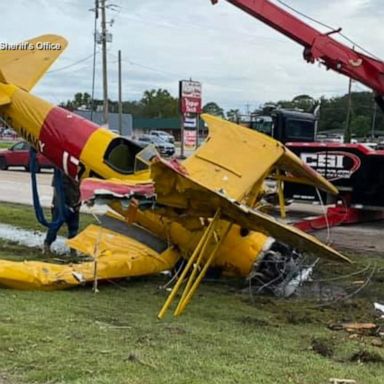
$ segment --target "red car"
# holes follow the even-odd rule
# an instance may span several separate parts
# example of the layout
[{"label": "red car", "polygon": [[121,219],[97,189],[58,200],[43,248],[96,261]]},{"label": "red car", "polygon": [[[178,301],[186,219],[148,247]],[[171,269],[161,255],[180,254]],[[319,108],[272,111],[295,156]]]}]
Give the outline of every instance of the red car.
[{"label": "red car", "polygon": [[[29,171],[30,153],[30,145],[26,142],[22,141],[15,144],[8,149],[0,152],[0,170],[5,170],[13,166],[24,167],[26,171]],[[52,168],[55,166],[46,158],[42,154],[38,153],[36,157],[37,165],[37,169],[38,173],[42,168]]]}]

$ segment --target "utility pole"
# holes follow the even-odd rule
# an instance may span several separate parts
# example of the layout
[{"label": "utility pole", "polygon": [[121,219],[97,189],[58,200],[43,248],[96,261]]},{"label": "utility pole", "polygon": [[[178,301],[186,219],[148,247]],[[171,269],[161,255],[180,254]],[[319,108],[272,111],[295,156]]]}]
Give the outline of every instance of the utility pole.
[{"label": "utility pole", "polygon": [[108,90],[107,67],[107,40],[106,17],[106,0],[101,0],[101,25],[102,33],[101,31],[102,53],[102,60],[103,82],[103,97],[104,101],[103,106],[103,120],[104,124],[108,125]]},{"label": "utility pole", "polygon": [[119,133],[121,136],[123,131],[122,112],[122,80],[121,61],[121,50],[119,50],[118,53],[118,111],[119,121],[118,119],[119,125]]},{"label": "utility pole", "polygon": [[351,123],[352,103],[352,80],[350,77],[349,81],[348,96],[348,105],[346,121],[345,129],[344,134],[344,143],[350,143],[351,141],[351,126],[350,128]]},{"label": "utility pole", "polygon": [[94,40],[93,61],[93,65],[92,82],[91,103],[90,108],[91,106],[91,109],[90,120],[93,121],[93,114],[95,106],[94,101],[95,82],[96,62],[96,56],[97,36],[96,38],[97,30],[97,22],[99,15],[99,0],[95,0],[95,6],[94,10],[95,14],[94,23]]},{"label": "utility pole", "polygon": [[[351,141],[351,126],[350,128],[351,123],[352,103],[352,78],[349,78],[348,97],[348,107],[347,112],[346,123],[344,133],[344,143],[350,143]],[[353,45],[352,50],[356,49]]]}]

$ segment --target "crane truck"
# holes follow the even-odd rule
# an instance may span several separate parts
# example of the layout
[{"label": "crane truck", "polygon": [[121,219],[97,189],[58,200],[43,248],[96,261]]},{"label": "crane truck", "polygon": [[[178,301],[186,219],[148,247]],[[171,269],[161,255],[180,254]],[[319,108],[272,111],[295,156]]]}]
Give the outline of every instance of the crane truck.
[{"label": "crane truck", "polygon": [[[337,186],[340,192],[334,207],[328,208],[327,217],[303,222],[297,226],[308,231],[321,228],[328,224],[335,225],[384,218],[384,151],[370,148],[363,144],[318,143],[312,140],[305,141],[293,139],[291,143],[288,138],[286,145],[297,155],[310,166]],[[376,58],[358,51],[338,41],[334,37],[341,29],[332,30],[327,33],[320,32],[291,13],[269,0],[225,0],[250,15],[283,34],[303,47],[303,57],[309,64],[318,62],[329,70],[335,71],[363,84],[374,91],[376,104],[384,111],[384,62]],[[286,182],[285,189],[286,198],[315,202],[322,200],[331,203],[328,194],[321,197],[314,188]],[[219,0],[211,0],[212,4],[216,4]],[[284,175],[279,175],[280,179],[284,181]],[[283,129],[287,129],[287,125],[283,125]]]}]

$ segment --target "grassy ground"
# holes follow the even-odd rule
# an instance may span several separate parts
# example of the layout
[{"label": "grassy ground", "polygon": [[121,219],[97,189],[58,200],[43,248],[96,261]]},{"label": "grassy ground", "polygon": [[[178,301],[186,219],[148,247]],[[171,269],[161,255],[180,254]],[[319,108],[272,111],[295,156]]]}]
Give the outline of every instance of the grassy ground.
[{"label": "grassy ground", "polygon": [[[33,208],[31,207],[20,204],[6,203],[0,202],[0,221],[1,223],[13,225],[22,228],[36,230],[45,231],[45,227],[44,227],[37,222]],[[80,223],[80,230],[84,229],[88,224],[95,223],[95,219],[91,215],[85,214],[81,214]],[[50,209],[44,209],[44,213],[49,222],[50,219]],[[66,230],[62,230],[63,235]]]},{"label": "grassy ground", "polygon": [[0,141],[0,149],[6,149],[10,147],[14,144],[16,143],[13,141]]},{"label": "grassy ground", "polygon": [[[358,352],[363,360],[380,360],[384,355],[382,348],[372,346],[373,336],[351,337],[343,331],[330,331],[326,325],[331,322],[348,321],[373,321],[372,301],[380,298],[384,276],[384,262],[372,255],[370,260],[378,265],[370,286],[359,296],[331,307],[318,307],[314,301],[286,300],[264,297],[254,297],[252,301],[248,294],[241,291],[239,281],[205,282],[184,315],[176,320],[169,315],[164,321],[157,321],[156,316],[168,292],[157,288],[166,281],[160,277],[139,278],[101,285],[99,294],[94,294],[89,287],[48,293],[0,290],[0,384],[31,383],[122,383],[252,383],[273,384],[300,383],[317,384],[328,383],[331,377],[354,379],[363,384],[381,383],[384,372],[384,365],[381,361],[361,363],[351,361]],[[0,221],[34,228],[32,211],[22,206],[0,204]],[[24,259],[28,255],[39,259],[40,253],[0,241],[0,258]],[[361,269],[368,261],[355,255],[356,265],[352,267],[341,267],[338,273],[345,274]],[[324,263],[324,270],[336,268]]]}]

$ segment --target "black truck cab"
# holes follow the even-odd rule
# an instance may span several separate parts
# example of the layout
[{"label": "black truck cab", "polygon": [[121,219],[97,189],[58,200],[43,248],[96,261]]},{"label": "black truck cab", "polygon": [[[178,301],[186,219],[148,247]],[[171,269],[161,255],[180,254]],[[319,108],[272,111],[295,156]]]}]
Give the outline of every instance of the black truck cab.
[{"label": "black truck cab", "polygon": [[313,114],[295,111],[281,109],[277,109],[272,111],[270,115],[255,115],[251,117],[250,128],[262,132],[271,136],[282,143],[291,142],[314,142],[315,140],[317,128],[317,118]]}]

